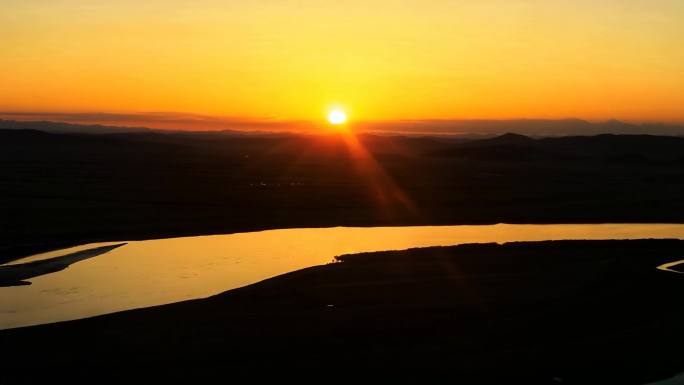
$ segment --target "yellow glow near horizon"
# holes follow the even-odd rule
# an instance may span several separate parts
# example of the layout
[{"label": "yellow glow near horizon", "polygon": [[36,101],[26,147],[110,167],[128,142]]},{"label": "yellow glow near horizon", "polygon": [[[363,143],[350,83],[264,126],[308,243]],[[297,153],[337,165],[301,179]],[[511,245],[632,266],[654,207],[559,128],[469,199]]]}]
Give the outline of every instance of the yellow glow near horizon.
[{"label": "yellow glow near horizon", "polygon": [[484,0],[480,1],[352,0],[341,2],[320,0],[243,2],[210,0],[90,1],[64,0],[40,1],[6,0],[0,18],[0,111],[130,112],[173,111],[209,115],[292,120],[320,121],[320,106],[343,100],[353,106],[355,120],[440,119],[565,118],[684,121],[684,49],[684,3],[680,0],[580,0],[574,1]]},{"label": "yellow glow near horizon", "polygon": [[327,118],[329,123],[333,125],[341,125],[347,122],[347,116],[345,112],[343,110],[339,109],[334,109],[329,113]]}]

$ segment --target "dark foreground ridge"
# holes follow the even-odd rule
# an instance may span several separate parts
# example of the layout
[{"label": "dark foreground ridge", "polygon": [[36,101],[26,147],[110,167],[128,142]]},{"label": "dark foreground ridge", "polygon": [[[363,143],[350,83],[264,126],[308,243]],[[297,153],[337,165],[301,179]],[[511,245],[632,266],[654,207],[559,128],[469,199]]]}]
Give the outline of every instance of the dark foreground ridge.
[{"label": "dark foreground ridge", "polygon": [[[0,130],[0,247],[0,263],[41,251],[94,242],[144,239],[298,227],[485,224],[500,223],[684,223],[684,138],[641,135],[602,135],[587,137],[532,138],[511,134],[483,140],[359,135],[359,143],[370,155],[361,161],[340,136],[237,136],[224,133],[163,133],[57,134],[31,130]],[[405,199],[387,200],[400,191]]]},{"label": "dark foreground ridge", "polygon": [[112,250],[125,245],[127,243],[119,243],[119,244],[96,247],[56,257],[30,262],[12,265],[0,266],[0,287],[7,286],[16,286],[29,285],[32,283],[24,280],[26,280],[43,275],[49,274],[63,270],[75,263],[104,254]]},{"label": "dark foreground ridge", "polygon": [[339,263],[300,270],[210,298],[56,324],[2,331],[0,337],[4,358],[0,384],[37,383],[41,380],[62,383],[257,383],[273,378],[281,383],[338,383],[391,382],[485,384],[521,383],[528,384],[642,384],[684,371],[681,348],[684,344],[684,309],[681,305],[684,283],[680,274],[657,270],[656,266],[683,258],[684,242],[675,240],[641,240],[637,241],[567,241],[468,245],[342,256]]}]

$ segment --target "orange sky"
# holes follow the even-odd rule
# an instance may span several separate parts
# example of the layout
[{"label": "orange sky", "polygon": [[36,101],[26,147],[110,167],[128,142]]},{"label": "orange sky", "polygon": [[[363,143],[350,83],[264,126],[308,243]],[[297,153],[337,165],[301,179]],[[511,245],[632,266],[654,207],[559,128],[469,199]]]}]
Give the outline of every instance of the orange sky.
[{"label": "orange sky", "polygon": [[0,15],[0,110],[30,112],[128,113],[175,112],[256,120],[321,121],[332,105],[344,106],[352,120],[550,118],[620,119],[639,121],[684,121],[684,2],[679,0],[490,0],[468,1],[451,0],[241,1],[130,1],[7,0]]}]

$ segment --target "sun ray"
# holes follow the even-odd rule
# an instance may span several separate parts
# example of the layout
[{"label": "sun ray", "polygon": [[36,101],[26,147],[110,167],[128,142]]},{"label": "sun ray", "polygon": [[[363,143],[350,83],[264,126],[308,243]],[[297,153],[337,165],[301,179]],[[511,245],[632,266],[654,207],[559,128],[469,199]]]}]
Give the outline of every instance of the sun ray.
[{"label": "sun ray", "polygon": [[349,130],[341,136],[349,153],[351,160],[358,174],[369,187],[378,207],[382,212],[386,219],[396,219],[397,216],[404,216],[408,215],[411,219],[415,219],[419,217],[417,208],[410,198],[396,182],[383,168],[380,164],[366,148],[353,131]]}]

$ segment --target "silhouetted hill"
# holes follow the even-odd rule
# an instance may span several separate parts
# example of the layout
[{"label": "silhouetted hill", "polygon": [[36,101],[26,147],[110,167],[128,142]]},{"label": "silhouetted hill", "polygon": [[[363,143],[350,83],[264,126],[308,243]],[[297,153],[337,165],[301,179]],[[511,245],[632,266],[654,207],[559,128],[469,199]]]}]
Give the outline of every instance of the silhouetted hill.
[{"label": "silhouetted hill", "polygon": [[380,383],[440,384],[446,382],[460,384],[612,384],[639,385],[674,375],[682,369],[682,357],[684,309],[681,305],[684,280],[680,274],[655,270],[658,265],[683,258],[684,242],[677,240],[638,240],[630,241],[569,241],[466,245],[340,256],[340,262],[296,271],[208,298],[54,324],[0,331],[3,350],[2,384],[55,383],[83,384],[102,383],[217,383],[227,379],[239,383],[285,382],[351,384],[362,380]]},{"label": "silhouetted hill", "polygon": [[684,138],[648,135],[620,135],[604,134],[591,137],[575,137],[549,138],[539,139],[540,143],[562,151],[572,152],[586,156],[610,158],[615,157],[634,156],[659,161],[671,161],[684,154]]},{"label": "silhouetted hill", "polygon": [[[649,123],[637,124],[611,120],[603,122],[590,122],[578,119],[561,119],[557,120],[541,119],[519,119],[515,120],[420,120],[373,122],[355,122],[354,127],[361,132],[368,132],[380,135],[431,136],[451,136],[465,138],[477,138],[497,136],[507,133],[516,133],[536,137],[575,136],[589,136],[602,134],[684,136],[684,126],[680,124],[671,124]],[[127,126],[78,124],[49,121],[16,121],[0,119],[0,129],[33,129],[58,133],[92,133],[90,134],[145,132],[194,132],[188,131],[154,129],[143,127],[131,127]],[[236,130],[228,120],[223,129],[214,131],[194,131],[195,133],[234,136],[273,136],[292,135],[277,124],[262,123],[258,130]],[[106,114],[107,117],[116,118],[116,114]],[[311,123],[300,123],[311,129]],[[192,124],[192,130],[203,129]],[[291,123],[288,127],[297,127],[297,124]],[[179,122],[178,127],[184,127]]]},{"label": "silhouetted hill", "polygon": [[618,162],[674,162],[684,154],[684,138],[678,137],[643,135],[621,135],[605,134],[593,136],[572,136],[534,139],[529,137],[517,134],[506,134],[501,136],[453,144],[452,146],[438,150],[431,155],[487,160],[531,161],[568,159],[585,160],[600,159]]},{"label": "silhouetted hill", "polygon": [[468,142],[467,146],[475,146],[479,147],[490,146],[504,146],[508,145],[519,146],[528,146],[534,144],[534,139],[526,136],[514,133],[507,133],[502,135],[491,138],[476,140]]},{"label": "silhouetted hill", "polygon": [[337,135],[237,136],[208,133],[147,132],[104,134],[60,134],[26,130],[0,130],[0,228],[0,261],[43,248],[77,242],[130,239],[283,227],[477,223],[684,222],[684,139],[673,137],[603,135],[591,137],[529,138],[512,134],[484,140],[454,140],[449,138],[361,135],[357,138],[363,151],[350,148],[346,140]]},{"label": "silhouetted hill", "polygon": [[73,124],[60,122],[46,121],[22,121],[4,120],[0,119],[0,129],[25,130],[37,130],[56,133],[87,133],[94,134],[115,133],[148,132],[153,130],[145,127],[128,127],[101,125],[95,125]]},{"label": "silhouetted hill", "polygon": [[591,135],[605,134],[628,135],[648,134],[655,135],[684,135],[684,126],[677,124],[646,123],[640,124],[629,123],[613,120],[602,122],[590,122],[578,119],[516,119],[514,120],[417,120],[362,123],[358,124],[363,128],[377,131],[400,132],[414,134],[439,135],[486,136],[499,135],[510,132],[537,137],[544,136]]}]

